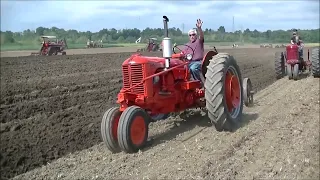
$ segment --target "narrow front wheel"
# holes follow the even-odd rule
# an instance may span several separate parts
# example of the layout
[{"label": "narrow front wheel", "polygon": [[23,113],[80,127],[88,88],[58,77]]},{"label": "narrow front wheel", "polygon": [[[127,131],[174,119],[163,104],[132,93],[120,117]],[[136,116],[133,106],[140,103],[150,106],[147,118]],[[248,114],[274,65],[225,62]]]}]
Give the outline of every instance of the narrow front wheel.
[{"label": "narrow front wheel", "polygon": [[131,106],[126,109],[123,112],[120,118],[118,129],[118,139],[119,145],[121,150],[128,153],[133,153],[138,151],[138,150],[143,148],[146,144],[148,136],[148,132],[149,116],[146,111],[141,108],[137,106]]},{"label": "narrow front wheel", "polygon": [[114,107],[109,109],[105,112],[105,113],[102,119],[101,126],[101,134],[103,141],[106,145],[109,150],[113,153],[121,152],[118,144],[117,134],[117,130],[119,121],[121,114],[118,107]]}]

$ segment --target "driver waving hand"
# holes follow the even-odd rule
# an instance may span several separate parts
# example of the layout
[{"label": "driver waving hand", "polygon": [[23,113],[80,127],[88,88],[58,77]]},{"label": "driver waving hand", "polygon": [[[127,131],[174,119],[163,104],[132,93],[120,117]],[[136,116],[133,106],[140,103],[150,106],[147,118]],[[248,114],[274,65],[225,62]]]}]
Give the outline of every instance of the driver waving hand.
[{"label": "driver waving hand", "polygon": [[[201,65],[204,54],[204,35],[201,27],[203,22],[199,19],[197,19],[196,28],[197,26],[197,31],[193,29],[189,30],[188,34],[189,36],[189,42],[185,45],[187,45],[184,51],[187,54],[193,54],[193,56],[190,63],[188,67],[192,76],[193,80],[199,80],[200,82],[200,75]],[[199,33],[199,37],[197,37],[197,32]],[[193,48],[194,52],[192,50]]]}]

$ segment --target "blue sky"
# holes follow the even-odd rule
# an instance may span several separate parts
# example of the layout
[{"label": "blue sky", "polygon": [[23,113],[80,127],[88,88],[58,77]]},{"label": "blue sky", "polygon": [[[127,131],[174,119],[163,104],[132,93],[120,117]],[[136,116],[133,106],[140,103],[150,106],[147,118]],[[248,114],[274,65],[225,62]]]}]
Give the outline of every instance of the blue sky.
[{"label": "blue sky", "polygon": [[49,27],[55,26],[59,28],[72,29],[83,31],[89,30],[95,32],[105,28],[114,28],[119,29],[135,27],[141,29],[148,27],[156,28],[163,27],[162,20],[162,15],[167,15],[170,20],[169,27],[177,27],[182,29],[184,23],[184,32],[195,27],[196,19],[200,17],[203,21],[203,28],[217,29],[221,25],[225,26],[227,31],[232,31],[232,17],[235,16],[235,29],[248,28],[252,30],[256,29],[260,31],[280,29],[290,29],[294,28],[307,29],[319,28],[319,4],[318,0],[291,1],[263,1],[259,0],[255,1],[242,1],[238,0],[222,1],[214,1],[210,0],[202,1],[169,1],[165,0],[161,1],[145,1],[141,0],[137,1],[56,1],[17,1],[1,0],[1,30],[21,31],[27,29],[34,29],[40,26]]}]

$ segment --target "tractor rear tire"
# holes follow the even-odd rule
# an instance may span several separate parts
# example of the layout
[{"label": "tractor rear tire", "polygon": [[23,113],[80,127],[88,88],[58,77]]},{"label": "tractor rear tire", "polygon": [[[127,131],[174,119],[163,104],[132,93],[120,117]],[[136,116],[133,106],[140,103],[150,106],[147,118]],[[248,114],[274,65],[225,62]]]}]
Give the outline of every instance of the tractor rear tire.
[{"label": "tractor rear tire", "polygon": [[48,47],[47,49],[46,56],[51,56],[51,47]]},{"label": "tractor rear tire", "polygon": [[58,55],[58,53],[60,49],[61,48],[57,48],[57,47],[53,49],[52,55]]},{"label": "tractor rear tire", "polygon": [[55,55],[56,51],[56,48],[54,47],[49,47],[48,52],[48,56],[52,56]]},{"label": "tractor rear tire", "polygon": [[[206,79],[205,82],[205,90],[206,108],[208,112],[208,116],[215,127],[217,131],[234,131],[239,127],[242,116],[243,106],[243,86],[241,74],[239,67],[236,62],[234,58],[226,53],[220,53],[212,57],[207,67],[207,71],[205,75]],[[238,101],[235,110],[235,114],[229,112],[227,102],[227,96],[226,89],[229,89],[229,86],[226,86],[227,74],[231,71],[235,75],[237,84],[234,88],[237,88],[239,103]]]},{"label": "tractor rear tire", "polygon": [[118,143],[120,147],[121,150],[127,153],[134,153],[143,148],[147,143],[148,134],[149,116],[146,111],[137,106],[130,106],[123,111],[121,116],[120,117],[118,128]]},{"label": "tractor rear tire", "polygon": [[317,48],[313,48],[311,51],[311,55],[312,71],[312,75],[315,77],[320,77],[320,66],[319,51],[320,48],[319,47]]},{"label": "tractor rear tire", "polygon": [[275,70],[277,79],[280,79],[284,77],[285,75],[285,61],[283,52],[276,52],[275,55],[275,62],[274,60],[275,66]]},{"label": "tractor rear tire", "polygon": [[113,153],[117,153],[121,151],[119,147],[117,137],[117,133],[118,125],[121,114],[118,107],[114,107],[109,109],[104,113],[101,124],[101,134],[103,141],[106,145],[109,150]]}]

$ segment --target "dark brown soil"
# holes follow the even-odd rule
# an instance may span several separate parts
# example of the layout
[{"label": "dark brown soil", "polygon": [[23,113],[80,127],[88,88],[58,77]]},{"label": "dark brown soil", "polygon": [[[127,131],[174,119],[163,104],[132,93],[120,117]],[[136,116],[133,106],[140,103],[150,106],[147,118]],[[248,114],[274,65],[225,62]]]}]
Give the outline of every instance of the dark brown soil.
[{"label": "dark brown soil", "polygon": [[[121,63],[132,53],[104,54],[45,57],[31,57],[1,58],[1,152],[0,156],[1,168],[1,179],[6,179],[31,170],[73,152],[89,148],[101,142],[100,133],[100,122],[104,111],[115,104],[116,98],[122,82],[121,75]],[[229,49],[220,51],[227,52],[234,55],[240,66],[243,77],[250,77],[255,90],[261,90],[276,80],[273,69],[273,57],[275,49]],[[160,56],[162,53],[153,53]]]}]

